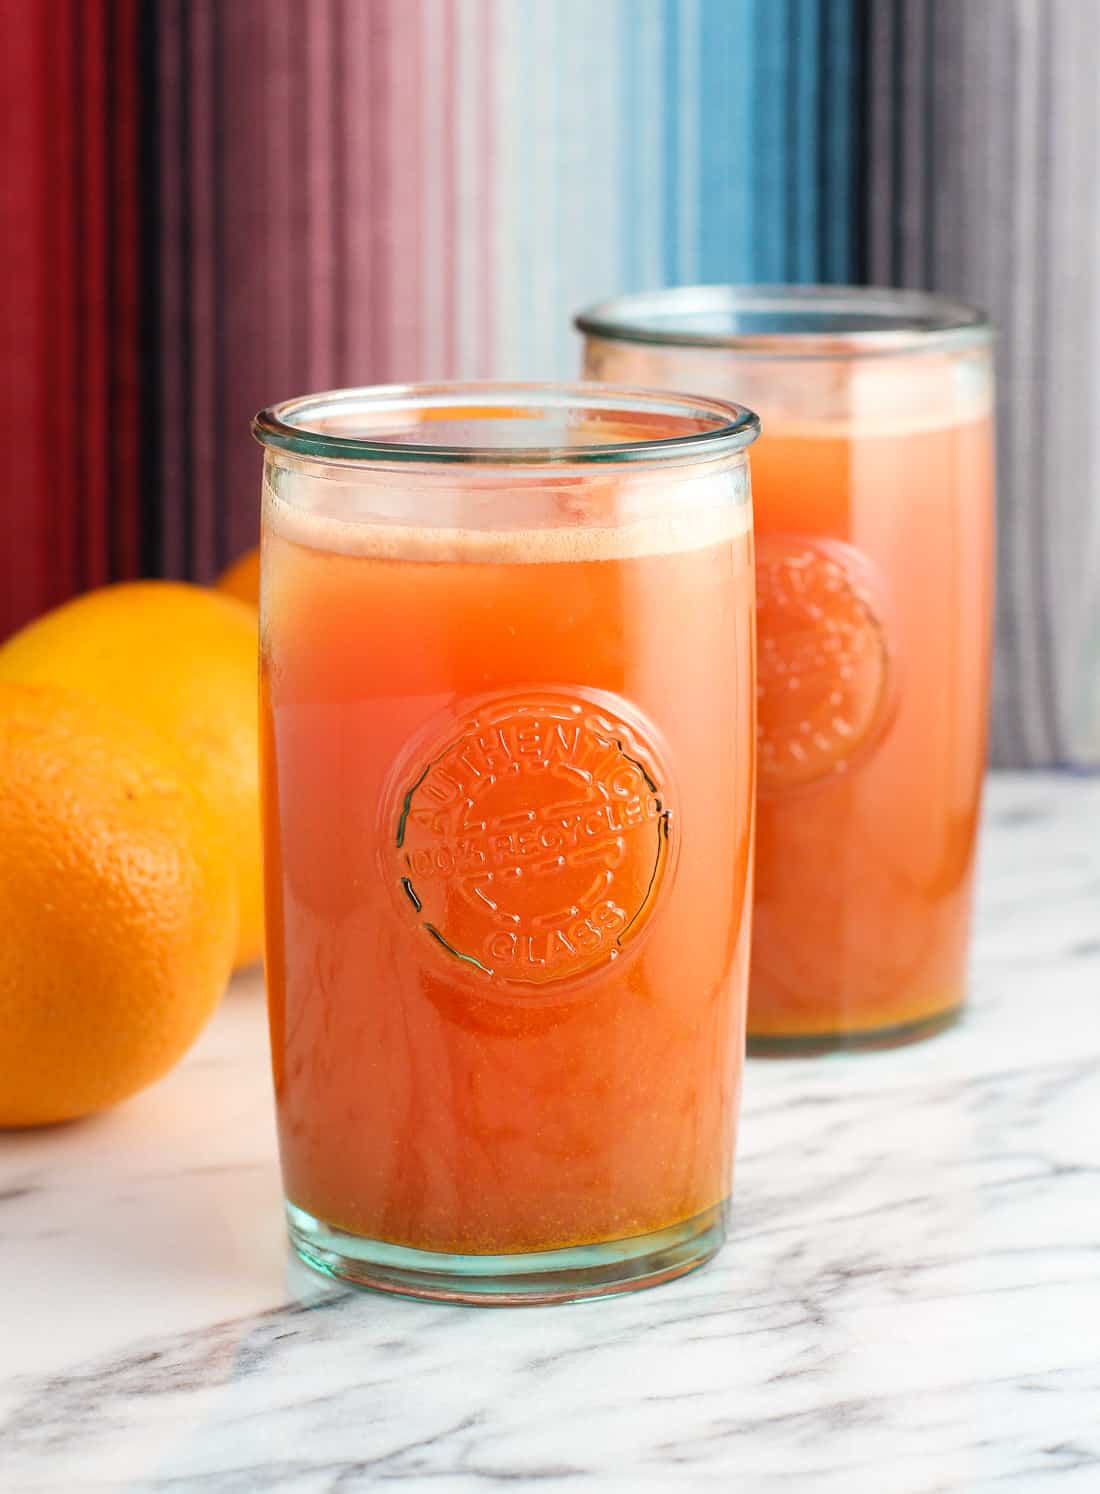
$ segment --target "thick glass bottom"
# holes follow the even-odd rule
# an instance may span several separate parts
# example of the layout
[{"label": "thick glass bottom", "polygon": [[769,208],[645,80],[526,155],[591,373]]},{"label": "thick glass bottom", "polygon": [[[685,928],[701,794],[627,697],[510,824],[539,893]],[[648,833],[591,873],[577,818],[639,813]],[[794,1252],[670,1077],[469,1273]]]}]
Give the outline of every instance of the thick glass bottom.
[{"label": "thick glass bottom", "polygon": [[819,1033],[773,1034],[758,1035],[748,1032],[747,1051],[750,1057],[798,1057],[838,1051],[882,1049],[901,1046],[931,1037],[954,1025],[960,1018],[964,1007],[961,1003],[936,1013],[905,1023],[874,1028],[843,1030]]},{"label": "thick glass bottom", "polygon": [[361,1237],[327,1225],[289,1202],[286,1207],[290,1240],[300,1259],[319,1272],[354,1286],[415,1298],[476,1305],[534,1305],[571,1302],[626,1293],[653,1286],[690,1272],[711,1258],[725,1241],[728,1206],[725,1202],[683,1222],[646,1235],[595,1244],[541,1252],[494,1255],[462,1255],[418,1250]]}]

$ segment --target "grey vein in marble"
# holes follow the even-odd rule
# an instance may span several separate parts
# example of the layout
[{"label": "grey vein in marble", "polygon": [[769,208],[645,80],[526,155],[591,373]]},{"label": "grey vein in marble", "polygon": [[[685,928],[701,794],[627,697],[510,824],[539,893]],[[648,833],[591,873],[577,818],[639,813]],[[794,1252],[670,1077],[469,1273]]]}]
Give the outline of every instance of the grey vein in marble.
[{"label": "grey vein in marble", "polygon": [[1100,782],[1050,777],[998,777],[989,791],[971,1010],[962,1026],[929,1043],[888,1053],[749,1065],[731,1246],[703,1273],[632,1298],[568,1308],[479,1312],[343,1293],[287,1260],[281,1229],[261,992],[256,978],[240,980],[192,1056],[167,1080],[107,1117],[56,1131],[0,1137],[0,1490],[10,1494],[97,1490],[322,1493],[391,1487],[454,1494],[527,1485],[545,1494],[741,1489],[819,1494],[1096,1493],[1100,1481]]}]

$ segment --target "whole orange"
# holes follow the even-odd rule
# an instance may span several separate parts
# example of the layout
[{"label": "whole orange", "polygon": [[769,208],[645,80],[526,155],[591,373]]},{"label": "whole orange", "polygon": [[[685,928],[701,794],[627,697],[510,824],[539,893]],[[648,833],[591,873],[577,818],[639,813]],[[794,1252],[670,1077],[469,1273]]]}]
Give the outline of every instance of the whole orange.
[{"label": "whole orange", "polygon": [[240,966],[258,958],[262,944],[261,856],[258,787],[257,616],[255,609],[204,587],[165,580],[112,585],[83,595],[29,624],[0,647],[0,679],[59,686],[87,695],[163,733],[186,756],[194,782],[206,794],[228,838],[238,872],[239,936],[235,962]]},{"label": "whole orange", "polygon": [[259,548],[253,548],[241,556],[221,573],[215,584],[218,590],[254,606],[259,605]]},{"label": "whole orange", "polygon": [[229,977],[236,937],[235,875],[221,826],[203,796],[189,781],[189,766],[171,744],[139,724],[93,701],[57,689],[4,683],[0,685],[0,1065],[0,1126],[28,1126],[83,1116],[123,1099],[163,1074],[191,1044],[213,1009]]}]

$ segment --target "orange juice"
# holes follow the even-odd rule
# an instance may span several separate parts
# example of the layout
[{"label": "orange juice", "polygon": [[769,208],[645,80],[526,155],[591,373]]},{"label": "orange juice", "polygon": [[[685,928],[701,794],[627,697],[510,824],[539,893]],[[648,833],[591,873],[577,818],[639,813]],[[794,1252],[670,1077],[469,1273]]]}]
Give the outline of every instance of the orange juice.
[{"label": "orange juice", "polygon": [[981,415],[937,426],[793,427],[775,421],[759,445],[753,468],[759,540],[760,764],[754,949],[749,1030],[762,1037],[889,1029],[945,1016],[963,1002],[975,842],[985,747],[991,612],[992,441],[990,416]]},{"label": "orange juice", "polygon": [[896,1038],[932,1030],[958,1010],[964,998],[975,845],[985,748],[991,633],[993,466],[989,333],[979,314],[923,294],[847,287],[689,287],[610,303],[582,316],[588,375],[653,387],[708,391],[749,400],[761,413],[764,431],[753,457],[758,613],[758,827],[748,1037],[764,1048]]},{"label": "orange juice", "polygon": [[[302,472],[273,471],[269,452],[262,553],[261,672],[270,1021],[282,1163],[293,1234],[309,1260],[331,1267],[309,1240],[337,1241],[362,1263],[361,1278],[380,1285],[377,1246],[449,1260],[565,1252],[679,1231],[718,1231],[730,1185],[748,960],[753,754],[752,562],[749,508],[729,484],[680,472],[628,479],[647,512],[625,517],[618,476],[580,484],[482,474],[480,524],[464,525],[475,500],[458,492],[451,525],[361,519],[362,491],[353,477],[329,490]],[[521,525],[492,528],[519,482]],[[392,487],[413,492],[416,481],[394,470]]]}]

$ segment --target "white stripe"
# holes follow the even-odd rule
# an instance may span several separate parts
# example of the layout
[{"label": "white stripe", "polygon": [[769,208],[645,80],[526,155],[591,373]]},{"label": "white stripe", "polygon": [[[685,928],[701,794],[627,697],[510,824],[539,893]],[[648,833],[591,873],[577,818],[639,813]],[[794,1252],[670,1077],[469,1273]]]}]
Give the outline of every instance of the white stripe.
[{"label": "white stripe", "polygon": [[554,278],[547,283],[545,337],[541,346],[547,372],[556,377],[576,378],[580,367],[580,347],[571,319],[580,306],[615,293],[621,282],[622,59],[619,4],[592,6],[588,0],[560,0],[558,21],[574,45],[561,48],[558,76],[556,195],[559,206]]},{"label": "white stripe", "polygon": [[638,27],[638,75],[634,94],[642,103],[629,125],[632,135],[624,141],[624,148],[637,154],[638,164],[637,222],[624,224],[624,234],[637,236],[638,248],[639,286],[630,288],[647,289],[658,286],[662,279],[663,206],[665,185],[665,167],[663,143],[664,117],[667,101],[665,97],[663,63],[665,45],[662,0],[624,0],[625,23]]},{"label": "white stripe", "polygon": [[559,283],[560,257],[569,252],[559,231],[561,195],[558,167],[561,144],[561,75],[572,49],[559,50],[558,24],[561,18],[561,0],[530,0],[526,8],[526,42],[523,53],[525,88],[524,106],[528,116],[526,160],[519,164],[526,174],[525,199],[528,230],[526,267],[528,294],[516,340],[517,372],[521,377],[553,378],[557,372],[552,354],[560,300]]},{"label": "white stripe", "polygon": [[1069,753],[1076,761],[1100,762],[1100,510],[1095,497],[1100,491],[1100,466],[1095,415],[1100,387],[1100,273],[1097,263],[1100,230],[1097,190],[1100,185],[1100,93],[1097,89],[1093,45],[1095,17],[1073,0],[1055,0],[1051,15],[1053,47],[1052,74],[1057,86],[1049,202],[1053,254],[1046,268],[1050,317],[1049,365],[1041,371],[1048,391],[1048,471],[1044,476],[1049,493],[1048,592],[1051,600],[1057,671],[1058,714]]},{"label": "white stripe", "polygon": [[478,124],[484,78],[484,51],[493,38],[485,38],[479,29],[480,0],[456,0],[456,188],[457,194],[455,243],[442,251],[454,255],[456,293],[456,368],[452,371],[457,378],[478,378],[484,371],[480,365],[479,346],[482,298],[490,294],[490,287],[481,284],[480,244],[482,235],[492,230],[487,221]]},{"label": "white stripe", "polygon": [[521,26],[526,24],[526,17],[515,4],[497,2],[492,11],[492,35],[488,40],[494,60],[492,81],[494,126],[493,159],[491,284],[488,288],[493,309],[492,324],[491,375],[504,378],[515,373],[513,339],[520,312],[520,255],[525,246],[522,234],[525,206],[519,169],[523,145],[521,130],[524,115],[518,55]]},{"label": "white stripe", "polygon": [[[1014,212],[1010,221],[1014,267],[1010,316],[1014,334],[1014,365],[1010,372],[1009,396],[1014,416],[1023,414],[1030,403],[1035,372],[1036,294],[1039,271],[1037,226],[1046,205],[1039,196],[1039,73],[1036,28],[1041,24],[1031,0],[1018,4],[1018,69],[1013,79],[1015,140],[1018,168],[1012,188]],[[1037,496],[1029,492],[1033,461],[1031,451],[1033,433],[1030,420],[1013,418],[1008,437],[1015,494],[1005,516],[1013,534],[1011,574],[1000,579],[1011,595],[1019,642],[1019,673],[1012,686],[1024,695],[1024,740],[1020,745],[1027,761],[1042,761],[1049,757],[1051,745],[1042,712],[1041,672],[1043,667],[1035,624],[1037,601],[1033,582],[1035,562],[1030,541],[1030,513]]]}]

